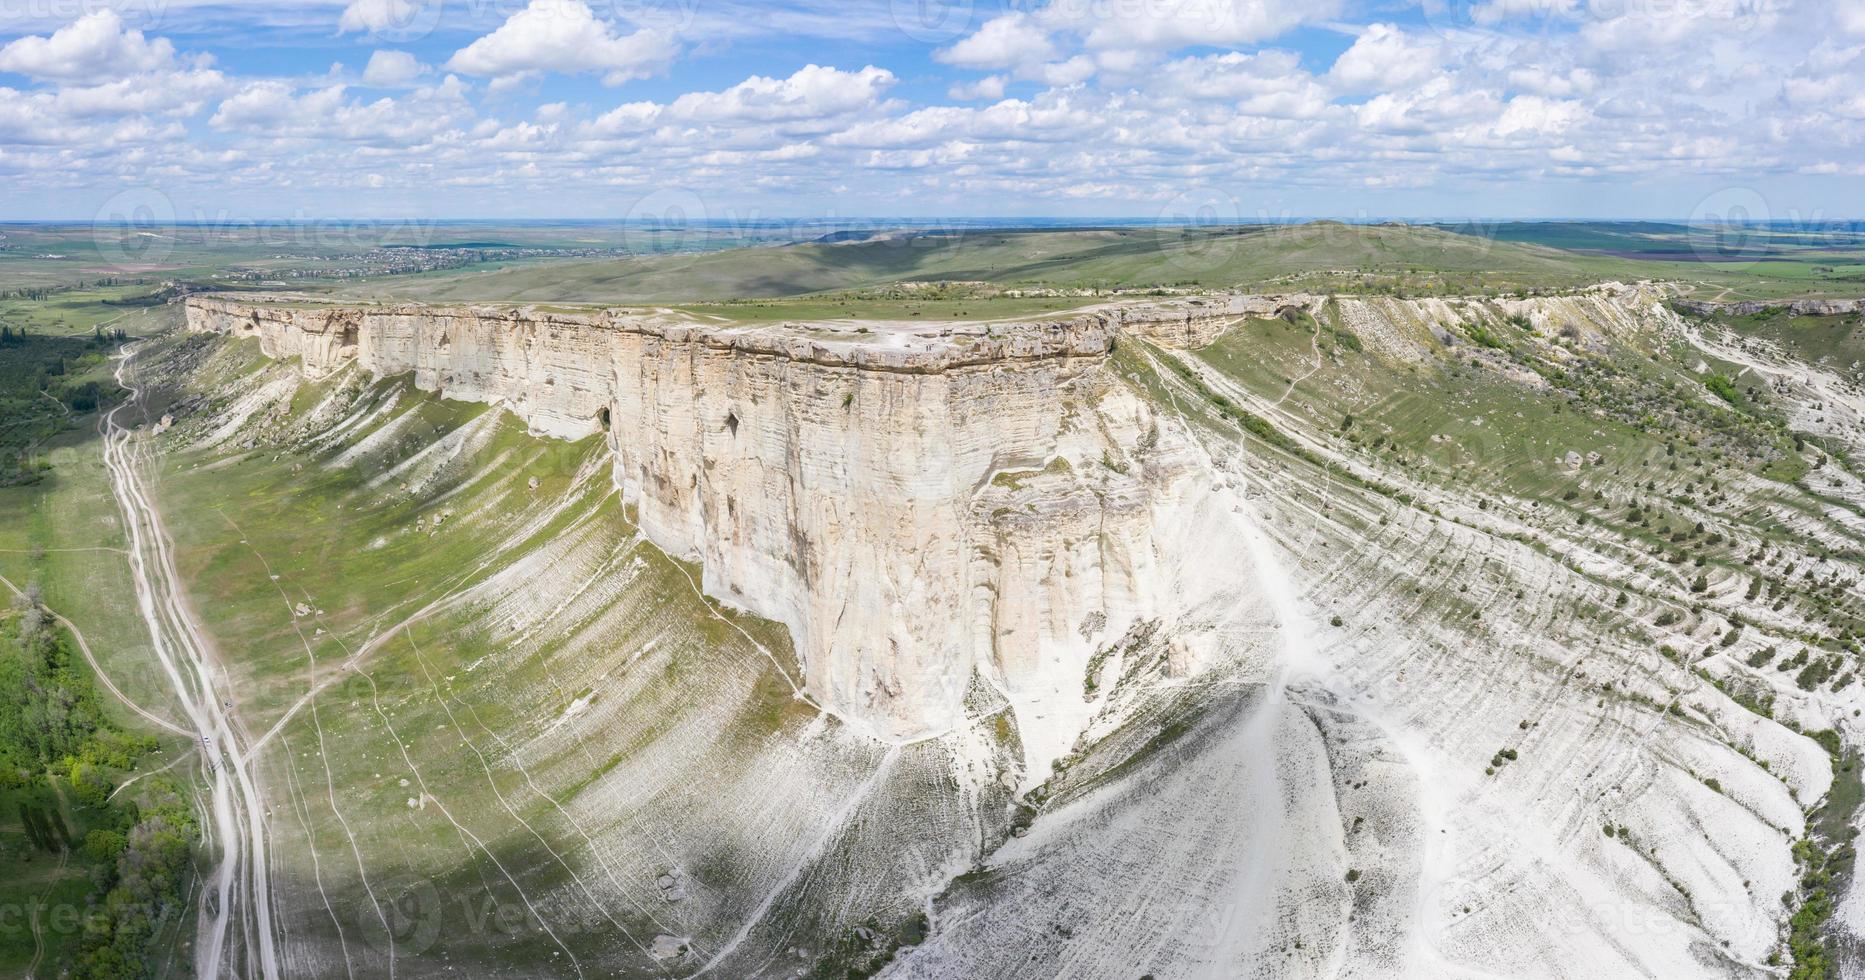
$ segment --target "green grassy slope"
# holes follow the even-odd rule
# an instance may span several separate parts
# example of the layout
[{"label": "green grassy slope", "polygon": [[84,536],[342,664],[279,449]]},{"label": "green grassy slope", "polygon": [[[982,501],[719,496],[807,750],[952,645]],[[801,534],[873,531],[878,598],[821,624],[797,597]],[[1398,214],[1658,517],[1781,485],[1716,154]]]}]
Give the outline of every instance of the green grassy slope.
[{"label": "green grassy slope", "polygon": [[1612,260],[1571,255],[1542,247],[1492,242],[1431,228],[1316,224],[1228,229],[1132,228],[1061,231],[981,231],[944,235],[916,235],[843,244],[802,244],[703,254],[515,266],[489,272],[439,273],[338,289],[339,294],[432,300],[608,302],[673,301],[782,296],[870,287],[909,280],[951,280],[1070,289],[1165,286],[1268,285],[1293,276],[1291,288],[1345,288],[1357,284],[1425,290],[1481,289],[1537,285],[1577,285],[1603,278],[1615,267]]},{"label": "green grassy slope", "polygon": [[[688,936],[709,952],[739,941],[747,961],[720,970],[743,976],[774,949],[836,941],[834,975],[885,956],[919,909],[904,881],[951,860],[977,826],[949,779],[948,747],[934,743],[896,750],[849,733],[793,693],[797,667],[782,626],[736,613],[699,592],[699,568],[661,553],[642,538],[608,477],[608,449],[596,438],[571,445],[533,437],[516,418],[484,405],[446,401],[414,391],[407,377],[368,381],[351,372],[300,387],[294,363],[263,362],[252,343],[198,336],[157,348],[149,363],[189,377],[151,408],[181,419],[157,485],[184,578],[231,675],[230,699],[262,752],[287,944],[299,975],[385,975],[392,947],[401,976],[437,975],[449,966],[479,976],[576,976],[571,957],[588,976],[664,975],[644,949],[656,935]],[[689,882],[684,900],[668,901],[656,881],[677,870]],[[413,917],[384,923],[373,911],[383,900]],[[739,924],[757,918],[757,930],[735,938]],[[769,894],[774,912],[752,915]]]}]

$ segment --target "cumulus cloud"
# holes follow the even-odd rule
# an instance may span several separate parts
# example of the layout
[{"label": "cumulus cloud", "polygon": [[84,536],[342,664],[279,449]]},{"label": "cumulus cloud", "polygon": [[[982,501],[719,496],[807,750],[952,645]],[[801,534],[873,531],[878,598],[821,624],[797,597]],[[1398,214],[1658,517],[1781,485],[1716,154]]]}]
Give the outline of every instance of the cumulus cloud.
[{"label": "cumulus cloud", "polygon": [[1375,23],[1369,26],[1359,35],[1352,46],[1338,57],[1328,74],[1328,81],[1336,91],[1353,94],[1405,88],[1429,78],[1439,69],[1441,53],[1439,44],[1434,40],[1416,37],[1393,25]]},{"label": "cumulus cloud", "polygon": [[342,86],[337,86],[324,90],[322,103],[314,100],[299,104],[294,100],[295,88],[289,83],[281,81],[258,81],[247,84],[238,92],[221,103],[210,122],[214,127],[226,129],[269,125],[286,121],[299,109],[313,110],[327,104],[331,98],[341,100],[343,92]]},{"label": "cumulus cloud", "polygon": [[934,56],[936,60],[959,67],[992,70],[1051,60],[1056,56],[1056,49],[1047,31],[1026,14],[1018,12],[996,17],[985,23],[978,31],[949,47],[936,52]]},{"label": "cumulus cloud", "polygon": [[1355,118],[1365,131],[1394,134],[1449,134],[1459,128],[1485,118],[1494,118],[1501,110],[1501,103],[1495,93],[1489,90],[1460,88],[1451,76],[1440,75],[1412,91],[1404,93],[1383,92],[1355,108]]},{"label": "cumulus cloud", "polygon": [[997,100],[1003,98],[1008,80],[1000,75],[992,75],[972,81],[957,83],[948,88],[948,97],[958,101],[985,100]]},{"label": "cumulus cloud", "polygon": [[1329,92],[1300,66],[1299,57],[1292,52],[1272,50],[1251,54],[1238,52],[1180,59],[1164,65],[1148,80],[1147,91],[1164,100],[1219,100],[1232,105],[1238,114],[1295,119],[1318,117],[1329,105]]},{"label": "cumulus cloud", "polygon": [[622,104],[604,113],[584,127],[584,135],[593,138],[604,139],[647,132],[655,126],[662,115],[663,106],[652,102],[642,101]]},{"label": "cumulus cloud", "polygon": [[1585,68],[1576,68],[1564,73],[1537,68],[1524,68],[1510,71],[1507,77],[1511,88],[1534,94],[1561,97],[1590,94],[1598,87],[1598,75]]},{"label": "cumulus cloud", "polygon": [[633,137],[664,130],[673,139],[714,144],[735,140],[740,149],[771,148],[794,142],[794,136],[832,130],[852,117],[885,106],[884,94],[897,80],[891,72],[869,65],[855,72],[811,64],[782,79],[754,75],[724,90],[685,93],[666,105],[642,100],[618,105],[579,127],[581,137],[599,140]]},{"label": "cumulus cloud", "polygon": [[1522,95],[1510,100],[1495,125],[1495,132],[1502,137],[1526,134],[1550,136],[1563,134],[1581,124],[1588,116],[1587,110],[1578,101],[1549,99],[1540,96]]},{"label": "cumulus cloud", "polygon": [[[1781,0],[1678,0],[1661,4],[1595,4],[1584,8],[1587,16],[1579,35],[1590,47],[1599,52],[1620,53],[1705,42],[1767,31],[1779,17]],[[1799,15],[1811,16],[1811,10]]]},{"label": "cumulus cloud", "polygon": [[1337,13],[1345,0],[1152,0],[1146,3],[1084,3],[1079,0],[1053,0],[1029,12],[1017,11],[986,20],[975,32],[934,53],[935,60],[959,68],[1004,72],[1057,87],[1079,84],[1101,71],[1128,76],[1154,65],[1163,53],[1190,46],[1231,46],[1257,44],[1304,24],[1325,21]]},{"label": "cumulus cloud", "polygon": [[677,118],[699,122],[819,120],[874,105],[896,79],[892,72],[869,65],[854,73],[811,63],[783,80],[756,75],[721,92],[696,92],[679,96],[669,108]]},{"label": "cumulus cloud", "polygon": [[1083,3],[1078,0],[1055,0],[1037,14],[1040,20],[1053,26],[1084,32],[1086,45],[1092,49],[1167,49],[1193,45],[1249,45],[1273,38],[1306,23],[1326,22],[1341,13],[1343,0],[1155,0],[1145,3]]},{"label": "cumulus cloud", "polygon": [[645,29],[622,35],[610,24],[597,18],[584,0],[532,0],[526,8],[512,15],[496,30],[455,53],[445,67],[462,74],[507,79],[533,77],[546,72],[602,73],[604,84],[612,86],[653,74],[668,67],[680,51],[678,42],[670,32]]},{"label": "cumulus cloud", "polygon": [[292,83],[276,80],[253,81],[221,103],[209,122],[216,129],[306,139],[324,139],[389,147],[413,146],[473,124],[473,113],[465,98],[469,86],[449,74],[437,85],[419,88],[401,98],[384,97],[367,102],[350,98],[346,85],[336,84],[300,92]]},{"label": "cumulus cloud", "polygon": [[[1856,176],[1865,87],[1865,0],[1679,0],[1668,23],[1651,23],[1650,6],[1571,0],[1476,0],[1454,3],[1422,24],[1325,22],[1354,36],[1332,61],[1286,49],[1283,35],[1324,18],[1382,9],[1361,4],[1192,0],[1093,5],[1069,0],[1007,6],[948,43],[925,46],[933,67],[907,56],[854,69],[795,61],[727,85],[675,79],[665,95],[591,105],[588,91],[485,97],[547,73],[585,73],[613,83],[658,70],[676,58],[680,37],[643,32],[597,0],[512,0],[439,70],[405,50],[373,50],[363,70],[311,76],[218,68],[99,13],[1,44],[0,172],[29,174],[41,186],[111,186],[125,178],[199,181],[209,199],[226,187],[356,189],[360,177],[456,208],[547,183],[567,195],[685,183],[722,195],[769,192],[759,207],[803,209],[825,200],[908,201],[928,209],[1061,200],[1074,193],[1131,204],[1203,185],[1253,189],[1307,207],[1380,208],[1377,198],[1343,200],[1345,194],[1453,187],[1503,212],[1547,181],[1713,173],[1765,185],[1772,175]],[[436,0],[329,0],[343,30],[386,39],[418,27]],[[462,204],[445,196],[456,187],[487,188]],[[263,22],[257,5],[214,10]],[[534,206],[535,198],[507,198],[514,211]],[[914,85],[894,74],[911,64]]]},{"label": "cumulus cloud", "polygon": [[1055,90],[1033,101],[1010,98],[982,108],[958,107],[930,107],[909,112],[899,117],[855,124],[829,138],[828,142],[838,145],[869,147],[927,146],[950,141],[976,141],[1059,142],[1096,131],[1103,116],[1086,97]]},{"label": "cumulus cloud", "polygon": [[364,84],[380,87],[397,87],[411,83],[429,70],[428,66],[424,65],[408,52],[391,50],[378,50],[373,52],[363,74]]},{"label": "cumulus cloud", "polygon": [[41,80],[68,81],[89,81],[116,78],[171,66],[176,55],[172,43],[165,39],[147,40],[140,30],[128,30],[117,13],[108,9],[92,12],[48,36],[26,36],[0,47],[0,71],[17,73]]},{"label": "cumulus cloud", "polygon": [[90,86],[65,86],[57,90],[53,101],[59,110],[74,117],[83,118],[136,115],[182,117],[196,115],[208,102],[227,92],[229,82],[219,71],[211,69],[189,70],[138,75]]},{"label": "cumulus cloud", "polygon": [[97,113],[73,111],[75,107],[54,94],[23,92],[0,86],[0,145],[51,147],[82,147],[90,151],[177,140],[186,132],[179,122],[153,119],[151,114],[117,111]]}]

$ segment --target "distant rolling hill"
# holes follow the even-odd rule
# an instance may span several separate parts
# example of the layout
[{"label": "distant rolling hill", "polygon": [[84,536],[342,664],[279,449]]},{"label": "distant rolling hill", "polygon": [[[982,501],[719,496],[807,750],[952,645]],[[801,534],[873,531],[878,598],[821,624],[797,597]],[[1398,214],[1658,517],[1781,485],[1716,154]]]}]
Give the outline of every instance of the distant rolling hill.
[{"label": "distant rolling hill", "polygon": [[389,290],[402,299],[478,301],[629,302],[771,297],[863,288],[910,280],[950,280],[1053,287],[1233,286],[1299,275],[1351,284],[1361,274],[1384,281],[1432,274],[1459,277],[1467,288],[1495,284],[1579,285],[1608,275],[1612,262],[1532,244],[1495,241],[1432,227],[1318,222],[1301,225],[1251,226],[1218,229],[1137,227],[1065,230],[1002,230],[907,234],[864,241],[797,244],[720,252],[526,264],[366,283],[341,289],[346,296],[374,296]]}]

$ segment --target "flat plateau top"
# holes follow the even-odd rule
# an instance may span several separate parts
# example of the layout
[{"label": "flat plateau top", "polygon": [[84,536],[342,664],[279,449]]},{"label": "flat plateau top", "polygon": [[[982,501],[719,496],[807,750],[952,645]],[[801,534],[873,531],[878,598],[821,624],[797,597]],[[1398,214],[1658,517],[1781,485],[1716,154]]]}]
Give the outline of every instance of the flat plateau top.
[{"label": "flat plateau top", "polygon": [[839,318],[744,322],[702,312],[664,307],[603,307],[550,304],[505,305],[479,304],[347,303],[296,294],[199,294],[188,299],[192,306],[221,308],[240,315],[272,313],[268,319],[296,321],[298,327],[322,332],[330,318],[359,314],[365,317],[467,318],[482,321],[506,321],[531,327],[607,330],[646,335],[665,340],[836,365],[914,372],[1007,361],[1106,355],[1111,349],[1120,324],[1128,320],[1226,315],[1236,298],[1182,299],[1167,303],[1115,302],[1055,313],[997,319],[943,320]]}]

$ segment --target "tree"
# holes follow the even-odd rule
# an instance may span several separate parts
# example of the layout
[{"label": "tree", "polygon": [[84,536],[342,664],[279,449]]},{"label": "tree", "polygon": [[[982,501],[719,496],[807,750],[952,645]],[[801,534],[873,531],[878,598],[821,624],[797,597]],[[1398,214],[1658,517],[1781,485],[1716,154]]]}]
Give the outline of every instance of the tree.
[{"label": "tree", "polygon": [[124,834],[113,830],[103,829],[94,829],[87,833],[83,847],[86,857],[93,862],[114,864],[127,846],[127,839]]}]

